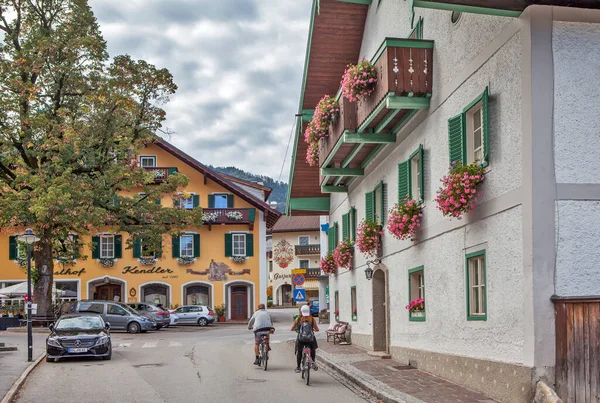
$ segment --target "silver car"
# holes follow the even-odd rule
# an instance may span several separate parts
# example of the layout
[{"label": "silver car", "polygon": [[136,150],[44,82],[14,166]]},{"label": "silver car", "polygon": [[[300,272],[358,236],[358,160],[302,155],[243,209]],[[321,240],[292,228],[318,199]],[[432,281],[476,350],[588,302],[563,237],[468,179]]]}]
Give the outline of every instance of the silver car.
[{"label": "silver car", "polygon": [[157,325],[157,330],[170,325],[170,315],[169,311],[158,306],[154,304],[147,303],[141,302],[137,302],[133,303],[127,303],[128,306],[132,308],[141,315],[149,317],[155,320]]},{"label": "silver car", "polygon": [[196,324],[202,327],[206,326],[214,322],[215,318],[212,310],[205,306],[195,305],[186,305],[176,309],[176,313],[179,318],[178,324]]}]

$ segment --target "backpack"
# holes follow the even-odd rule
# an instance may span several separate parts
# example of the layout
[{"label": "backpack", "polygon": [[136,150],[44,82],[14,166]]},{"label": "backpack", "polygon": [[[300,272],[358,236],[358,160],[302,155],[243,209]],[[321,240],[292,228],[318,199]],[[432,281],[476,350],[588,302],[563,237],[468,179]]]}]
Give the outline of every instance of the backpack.
[{"label": "backpack", "polygon": [[299,328],[298,341],[302,342],[303,343],[312,343],[314,339],[314,335],[311,322],[307,321],[304,321],[300,323]]}]

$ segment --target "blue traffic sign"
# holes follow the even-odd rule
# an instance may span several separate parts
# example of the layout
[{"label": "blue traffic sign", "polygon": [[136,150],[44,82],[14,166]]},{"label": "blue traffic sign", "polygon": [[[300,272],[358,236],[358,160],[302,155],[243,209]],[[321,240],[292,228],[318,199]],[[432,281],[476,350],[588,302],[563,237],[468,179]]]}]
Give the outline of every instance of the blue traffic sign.
[{"label": "blue traffic sign", "polygon": [[294,295],[294,300],[297,302],[302,302],[306,301],[306,290],[304,289],[296,289],[293,291]]}]

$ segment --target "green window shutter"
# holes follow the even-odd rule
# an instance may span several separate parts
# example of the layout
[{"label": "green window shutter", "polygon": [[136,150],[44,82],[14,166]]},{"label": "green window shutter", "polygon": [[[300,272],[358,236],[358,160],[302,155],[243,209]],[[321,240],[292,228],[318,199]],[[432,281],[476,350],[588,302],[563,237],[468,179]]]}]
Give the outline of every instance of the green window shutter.
[{"label": "green window shutter", "polygon": [[484,155],[483,162],[488,164],[489,160],[489,129],[488,106],[488,89],[487,86],[481,97],[482,99],[482,122],[484,138]]},{"label": "green window shutter", "polygon": [[179,208],[180,206],[180,199],[178,195],[177,194],[173,201],[173,205],[175,208]]},{"label": "green window shutter", "polygon": [[200,207],[199,206],[199,195],[192,195],[193,207],[194,208]]},{"label": "green window shutter", "polygon": [[117,258],[122,258],[122,235],[115,235],[114,238],[114,257]]},{"label": "green window shutter", "polygon": [[159,198],[158,199],[157,198],[155,202],[157,205],[161,205],[161,199]]},{"label": "green window shutter", "polygon": [[140,258],[141,256],[141,240],[138,238],[137,237],[134,241],[133,246],[133,257],[136,258]]},{"label": "green window shutter", "polygon": [[356,240],[357,219],[357,217],[356,208],[352,207],[350,212],[351,218],[350,217],[351,229],[350,229],[352,240]]},{"label": "green window shutter", "polygon": [[225,256],[227,257],[231,257],[233,253],[233,247],[232,234],[225,234]]},{"label": "green window shutter", "polygon": [[424,200],[424,173],[423,169],[424,165],[424,152],[423,147],[421,144],[418,151],[419,158],[419,162],[420,178],[419,182],[420,190],[418,197],[421,199],[419,200]]},{"label": "green window shutter", "polygon": [[412,197],[411,193],[411,177],[410,160],[408,160],[398,164],[398,201],[401,203],[407,196]]},{"label": "green window shutter", "polygon": [[253,234],[246,234],[246,256],[250,257],[254,256],[254,255]]},{"label": "green window shutter", "polygon": [[342,215],[342,238],[343,240],[349,238],[350,234],[350,213],[347,213]]},{"label": "green window shutter", "polygon": [[328,236],[328,252],[332,252],[335,247],[334,246],[334,230],[333,226],[329,228],[327,232]]},{"label": "green window shutter", "polygon": [[254,208],[250,208],[248,212],[249,214],[249,222],[251,223],[255,222],[256,209]]},{"label": "green window shutter", "polygon": [[10,236],[9,239],[9,259],[12,260],[16,260],[18,256],[18,247],[17,236]]},{"label": "green window shutter", "polygon": [[94,259],[98,259],[100,255],[100,238],[99,236],[95,236],[93,237],[92,238],[92,244],[93,248],[92,253],[92,258]]},{"label": "green window shutter", "polygon": [[449,158],[450,163],[455,162],[460,162],[464,164],[466,163],[466,157],[465,126],[464,115],[461,114],[448,119],[448,126]]},{"label": "green window shutter", "polygon": [[386,204],[387,196],[387,186],[386,184],[382,182],[380,186],[381,188],[381,201],[380,223],[382,226],[385,222],[387,215],[387,202]]},{"label": "green window shutter", "polygon": [[208,208],[215,208],[215,195],[208,195]]},{"label": "green window shutter", "polygon": [[175,258],[179,258],[180,256],[180,238],[177,236],[173,236],[172,239],[172,257]]},{"label": "green window shutter", "polygon": [[172,175],[177,173],[178,171],[179,170],[175,167],[171,167],[173,168],[169,168],[169,175]]},{"label": "green window shutter", "polygon": [[374,220],[374,192],[366,192],[365,197],[365,219],[370,220]]},{"label": "green window shutter", "polygon": [[162,256],[162,239],[158,247],[158,249],[159,250],[155,251],[155,257],[157,258],[161,258]]},{"label": "green window shutter", "polygon": [[198,234],[194,234],[193,237],[193,249],[194,257],[199,257],[200,255],[200,235]]},{"label": "green window shutter", "polygon": [[77,234],[73,234],[72,236],[73,248],[73,254],[72,258],[75,259],[79,258],[80,256],[80,249],[78,241],[78,236]]},{"label": "green window shutter", "polygon": [[339,237],[338,224],[336,221],[334,224],[334,250],[337,246],[339,242]]},{"label": "green window shutter", "polygon": [[234,208],[234,196],[232,194],[228,194],[227,197],[227,208]]}]

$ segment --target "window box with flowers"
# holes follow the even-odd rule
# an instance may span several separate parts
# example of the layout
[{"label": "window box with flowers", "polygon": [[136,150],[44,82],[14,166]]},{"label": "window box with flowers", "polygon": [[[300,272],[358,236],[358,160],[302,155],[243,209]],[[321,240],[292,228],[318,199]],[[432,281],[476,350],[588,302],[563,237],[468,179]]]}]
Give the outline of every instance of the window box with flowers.
[{"label": "window box with flowers", "polygon": [[357,321],[357,308],[354,308],[352,312],[352,321]]},{"label": "window box with flowers", "polygon": [[244,263],[247,259],[249,257],[245,256],[231,256],[230,258],[234,263],[238,263],[239,264]]},{"label": "window box with flowers", "polygon": [[409,321],[425,321],[426,317],[425,308],[425,297],[424,274],[424,266],[418,267],[408,271],[409,301],[409,302],[406,308],[409,312]]},{"label": "window box with flowers", "polygon": [[352,102],[357,102],[372,94],[373,91],[377,82],[377,72],[375,66],[370,62],[364,59],[356,65],[349,65],[342,77],[341,83],[343,96]]},{"label": "window box with flowers", "polygon": [[444,216],[461,219],[463,214],[472,212],[475,207],[478,200],[478,195],[477,186],[484,180],[485,168],[478,163],[464,165],[460,162],[453,162],[447,175],[442,178],[443,186],[437,191],[437,195],[435,201]]},{"label": "window box with flowers", "polygon": [[107,268],[109,267],[113,267],[115,262],[115,259],[113,258],[99,258],[98,261],[101,267]]},{"label": "window box with flowers", "polygon": [[186,257],[181,257],[177,258],[177,261],[179,265],[192,265],[196,260],[196,258],[195,257],[185,256]]},{"label": "window box with flowers", "polygon": [[305,141],[308,145],[306,157],[306,161],[310,166],[314,166],[318,164],[319,154],[319,143],[321,139],[326,138],[329,134],[329,127],[337,116],[340,110],[338,102],[332,97],[325,95],[316,106],[312,119],[304,133]]},{"label": "window box with flowers", "polygon": [[348,237],[338,244],[338,245],[333,252],[333,256],[335,264],[339,268],[351,269],[352,267],[353,256],[354,246],[352,241]]},{"label": "window box with flowers", "polygon": [[400,203],[395,205],[389,212],[388,217],[387,229],[396,239],[403,240],[409,239],[413,240],[417,231],[421,224],[421,218],[423,217],[421,203],[416,201],[411,198],[407,197]]},{"label": "window box with flowers", "polygon": [[225,216],[231,220],[234,220],[239,221],[243,219],[243,216],[241,212],[239,211],[228,211]]},{"label": "window box with flowers", "polygon": [[337,268],[333,254],[333,253],[330,252],[321,259],[320,264],[320,269],[327,274],[331,275],[336,273],[337,272]]},{"label": "window box with flowers", "polygon": [[213,223],[217,221],[219,217],[218,213],[214,212],[210,212],[206,213],[203,213],[202,218],[203,222],[208,223]]},{"label": "window box with flowers", "polygon": [[157,258],[153,256],[143,256],[138,259],[140,265],[146,266],[150,266],[154,265],[157,261]]},{"label": "window box with flowers", "polygon": [[365,219],[360,224],[357,230],[355,245],[361,253],[367,257],[375,257],[379,252],[381,245],[381,235],[383,234],[382,227],[376,222],[370,219]]},{"label": "window box with flowers", "polygon": [[336,322],[337,321],[339,321],[339,309],[337,309],[334,312]]}]

